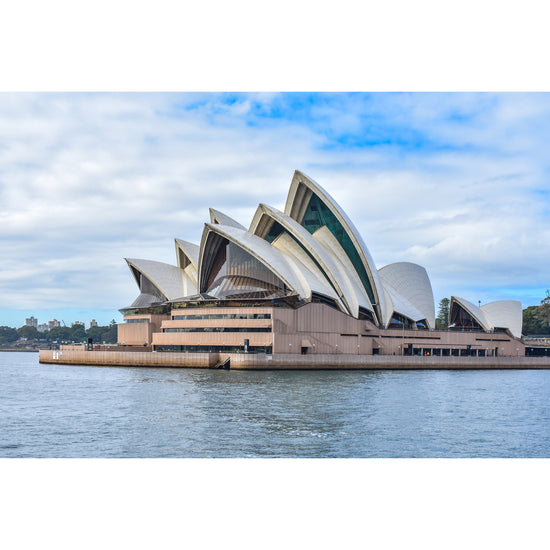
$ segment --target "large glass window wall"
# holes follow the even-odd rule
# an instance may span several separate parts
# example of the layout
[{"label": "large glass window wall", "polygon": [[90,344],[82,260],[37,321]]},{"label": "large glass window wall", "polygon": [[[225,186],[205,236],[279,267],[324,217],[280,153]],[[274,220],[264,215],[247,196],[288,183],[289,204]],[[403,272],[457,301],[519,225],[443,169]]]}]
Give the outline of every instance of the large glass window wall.
[{"label": "large glass window wall", "polygon": [[449,328],[453,329],[458,330],[462,329],[479,331],[483,330],[479,323],[475,319],[474,317],[458,304],[454,302],[452,307],[451,314],[451,322]]},{"label": "large glass window wall", "polygon": [[265,240],[271,243],[281,234],[285,231],[283,226],[278,222],[274,221],[271,226],[266,235],[265,236]]},{"label": "large glass window wall", "polygon": [[414,328],[414,322],[410,319],[398,313],[394,312],[389,324],[388,328],[393,329],[410,329]]}]

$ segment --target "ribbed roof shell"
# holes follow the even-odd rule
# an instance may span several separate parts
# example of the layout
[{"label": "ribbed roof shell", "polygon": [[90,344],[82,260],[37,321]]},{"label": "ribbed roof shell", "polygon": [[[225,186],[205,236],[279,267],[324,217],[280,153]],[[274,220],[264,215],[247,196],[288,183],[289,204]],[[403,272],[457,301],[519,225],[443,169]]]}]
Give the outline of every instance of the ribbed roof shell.
[{"label": "ribbed roof shell", "polygon": [[168,300],[174,300],[188,294],[196,293],[196,287],[194,283],[185,273],[181,268],[161,262],[139,259],[126,259],[127,263],[145,276]]},{"label": "ribbed roof shell", "polygon": [[[267,231],[273,221],[279,223],[314,259],[321,268],[323,276],[339,296],[348,313],[356,317],[358,316],[359,305],[373,310],[359,280],[360,289],[357,289],[348,276],[344,267],[330,246],[326,247],[323,242],[293,219],[277,209],[261,203],[257,209],[250,226],[250,232],[264,238]],[[356,297],[359,292],[360,298]]]},{"label": "ribbed roof shell", "polygon": [[462,298],[454,296],[451,296],[450,307],[450,311],[452,311],[452,307],[454,302],[458,303],[464,309],[472,316],[485,331],[490,332],[494,331],[494,326],[491,321],[489,317],[485,315],[483,311],[472,303]]},{"label": "ribbed roof shell", "polygon": [[245,230],[246,228],[241,224],[229,216],[219,211],[209,207],[210,219],[212,224],[217,224],[231,226],[241,229]]},{"label": "ribbed roof shell", "polygon": [[481,306],[480,310],[489,318],[494,327],[499,328],[507,328],[515,338],[521,338],[522,332],[522,326],[523,314],[521,302],[513,300],[505,300],[491,302]]},{"label": "ribbed roof shell", "polygon": [[357,317],[359,307],[363,307],[369,311],[374,312],[373,307],[358,275],[352,263],[341,246],[327,227],[321,227],[313,233],[313,237],[317,241],[328,251],[335,257],[338,273],[341,281],[346,289],[346,297],[352,308],[353,315]]},{"label": "ribbed roof shell", "polygon": [[348,236],[356,250],[366,272],[376,303],[373,305],[380,319],[385,318],[387,309],[380,279],[374,262],[361,236],[349,218],[332,197],[318,184],[300,171],[296,170],[293,177],[285,206],[285,214],[301,223],[313,192],[328,208],[336,218]]},{"label": "ribbed roof shell", "polygon": [[[388,293],[389,301],[393,307],[392,318],[394,313],[396,313],[408,318],[412,321],[417,322],[426,319],[425,314],[421,312],[405,298],[397,292],[389,285],[384,285],[384,290]],[[386,323],[386,328],[391,320],[391,316]]]},{"label": "ribbed roof shell", "polygon": [[198,262],[200,247],[193,243],[176,238],[175,241],[177,259],[178,263],[178,267],[185,269],[191,263],[198,271]]},{"label": "ribbed roof shell", "polygon": [[331,286],[322,272],[309,255],[288,233],[284,232],[272,242],[272,246],[287,255],[300,271],[300,273],[305,275],[308,280],[308,286],[314,291],[325,296],[327,296],[335,300],[340,310],[349,314],[348,310],[338,295]]},{"label": "ribbed roof shell", "polygon": [[203,261],[209,245],[209,234],[215,233],[234,243],[253,256],[283,281],[288,288],[298,294],[301,299],[311,299],[312,291],[318,292],[335,300],[340,300],[326,282],[320,280],[302,264],[298,265],[297,261],[290,254],[278,249],[263,239],[245,230],[232,226],[226,226],[218,224],[205,224],[201,242],[199,265],[200,292],[206,292],[205,284],[208,274],[204,272]]},{"label": "ribbed roof shell", "polygon": [[[391,296],[395,312],[403,315],[415,321],[426,319],[430,329],[435,327],[435,307],[433,293],[430,281],[426,271],[422,266],[408,262],[400,262],[386,265],[378,271],[381,279]],[[413,316],[406,314],[405,309],[410,312]]]}]

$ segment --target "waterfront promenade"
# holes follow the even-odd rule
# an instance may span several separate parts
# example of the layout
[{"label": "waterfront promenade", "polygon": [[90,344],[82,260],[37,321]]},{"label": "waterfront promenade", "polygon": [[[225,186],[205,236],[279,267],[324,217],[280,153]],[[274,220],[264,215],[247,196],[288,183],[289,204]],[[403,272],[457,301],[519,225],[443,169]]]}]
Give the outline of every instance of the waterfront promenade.
[{"label": "waterfront promenade", "polygon": [[251,370],[278,370],[362,369],[367,370],[392,369],[396,370],[421,369],[431,370],[440,369],[458,370],[471,369],[550,369],[550,358],[517,356],[507,357],[463,357],[366,355],[331,354],[310,356],[298,354],[282,354],[273,356],[264,354],[187,353],[120,351],[88,351],[83,349],[77,350],[40,350],[39,355],[40,363],[76,365],[194,368],[214,368],[230,358],[230,369]]}]

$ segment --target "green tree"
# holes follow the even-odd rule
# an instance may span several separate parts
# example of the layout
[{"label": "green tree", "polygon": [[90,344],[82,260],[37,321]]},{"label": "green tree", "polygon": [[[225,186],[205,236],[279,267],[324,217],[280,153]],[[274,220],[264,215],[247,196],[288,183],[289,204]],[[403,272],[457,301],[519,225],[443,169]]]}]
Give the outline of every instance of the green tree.
[{"label": "green tree", "polygon": [[450,301],[447,297],[440,300],[439,305],[438,314],[436,318],[436,329],[447,329],[449,321],[449,311]]},{"label": "green tree", "polygon": [[74,326],[70,328],[70,339],[75,342],[85,342],[87,339],[87,335],[84,326],[80,325],[74,325]]},{"label": "green tree", "polygon": [[541,324],[541,329],[545,332],[541,332],[541,334],[545,334],[549,333],[550,323],[550,295],[542,300],[540,305],[537,310],[536,315],[539,320]]},{"label": "green tree", "polygon": [[541,324],[536,314],[539,306],[530,306],[523,310],[523,326],[522,331],[524,335],[530,335],[541,334]]},{"label": "green tree", "polygon": [[115,343],[117,342],[118,334],[117,324],[115,324],[110,326],[110,327],[107,331],[102,334],[102,339],[107,343]]},{"label": "green tree", "polygon": [[108,327],[104,327],[96,326],[95,327],[91,327],[86,331],[87,335],[87,336],[92,338],[93,342],[102,342],[102,334],[108,330]]},{"label": "green tree", "polygon": [[71,340],[70,328],[66,327],[54,327],[47,333],[47,337],[48,341],[66,341]]},{"label": "green tree", "polygon": [[522,331],[524,335],[550,335],[550,295],[546,296],[538,306],[530,306],[523,310],[523,327]]},{"label": "green tree", "polygon": [[91,327],[86,331],[87,337],[91,337],[94,343],[99,343],[103,342],[108,343],[116,343],[117,339],[117,324],[115,323],[114,325],[104,326]]},{"label": "green tree", "polygon": [[17,329],[18,336],[21,338],[25,338],[28,340],[34,340],[39,338],[39,334],[36,328],[32,326],[25,325]]},{"label": "green tree", "polygon": [[16,329],[6,326],[0,326],[0,344],[4,344],[11,343],[15,341],[20,337]]}]

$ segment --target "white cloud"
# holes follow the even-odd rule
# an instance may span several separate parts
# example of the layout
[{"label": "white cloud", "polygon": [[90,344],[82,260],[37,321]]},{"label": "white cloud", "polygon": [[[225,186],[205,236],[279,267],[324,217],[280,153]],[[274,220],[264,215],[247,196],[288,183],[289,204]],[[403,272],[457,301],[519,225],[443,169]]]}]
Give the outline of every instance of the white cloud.
[{"label": "white cloud", "polygon": [[[285,95],[250,94],[229,102],[225,96],[194,94],[1,94],[0,99],[0,233],[4,265],[0,274],[0,303],[5,309],[58,307],[118,308],[129,304],[138,292],[122,257],[139,257],[175,263],[173,237],[198,242],[211,205],[248,225],[259,201],[283,208],[293,169],[301,169],[319,182],[340,203],[360,230],[378,266],[397,261],[415,261],[428,268],[436,296],[462,294],[473,299],[482,287],[492,300],[507,295],[511,286],[534,301],[531,289],[547,287],[550,269],[549,196],[535,193],[549,189],[546,147],[550,137],[550,100],[547,94],[377,95],[367,102],[363,96],[327,97],[302,107],[302,116],[291,116]],[[363,144],[366,133],[383,143]]]}]

